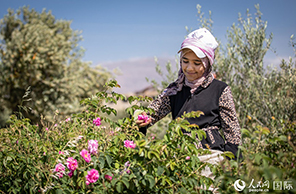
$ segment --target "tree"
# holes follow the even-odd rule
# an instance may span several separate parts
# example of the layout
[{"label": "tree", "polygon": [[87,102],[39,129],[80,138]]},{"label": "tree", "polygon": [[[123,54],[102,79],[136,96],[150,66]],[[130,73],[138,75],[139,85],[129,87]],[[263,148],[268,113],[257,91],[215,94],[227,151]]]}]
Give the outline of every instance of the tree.
[{"label": "tree", "polygon": [[[49,120],[57,109],[64,116],[68,115],[75,112],[80,109],[79,102],[82,98],[89,97],[97,91],[102,90],[105,82],[110,77],[110,73],[100,67],[95,68],[91,68],[89,63],[82,61],[83,49],[78,47],[78,43],[82,38],[79,32],[71,29],[70,25],[71,21],[58,20],[48,11],[44,10],[40,13],[27,7],[23,7],[15,12],[9,9],[8,12],[0,22],[0,110],[1,118],[7,118],[11,113],[20,112],[26,117],[30,118],[34,122],[39,121],[42,115]],[[6,119],[3,119],[0,123],[3,126]],[[20,104],[24,109],[19,110]]]},{"label": "tree", "polygon": [[228,42],[217,59],[215,65],[218,78],[228,83],[231,87],[236,104],[236,108],[239,116],[241,127],[245,127],[252,119],[261,125],[276,129],[279,125],[274,125],[274,119],[283,120],[295,121],[295,100],[296,95],[295,88],[295,82],[296,78],[295,73],[295,64],[291,57],[289,61],[282,60],[278,70],[270,64],[264,64],[264,58],[271,45],[273,34],[267,36],[266,32],[267,26],[267,22],[262,20],[262,14],[259,9],[259,5],[255,5],[256,11],[254,18],[247,9],[246,19],[239,14],[238,24],[233,24],[227,32]]}]

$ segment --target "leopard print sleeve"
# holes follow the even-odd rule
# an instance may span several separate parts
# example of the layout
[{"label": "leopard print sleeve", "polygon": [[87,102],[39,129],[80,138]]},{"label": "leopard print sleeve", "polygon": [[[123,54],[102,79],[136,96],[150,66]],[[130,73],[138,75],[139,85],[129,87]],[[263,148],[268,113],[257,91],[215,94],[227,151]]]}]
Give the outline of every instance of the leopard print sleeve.
[{"label": "leopard print sleeve", "polygon": [[231,90],[229,86],[227,86],[222,93],[222,94],[219,99],[219,108],[222,126],[222,129],[226,140],[226,144],[237,147],[237,146],[241,144],[241,133],[239,123],[236,114],[235,107]]},{"label": "leopard print sleeve", "polygon": [[152,113],[148,113],[149,116],[152,117],[152,121],[151,125],[155,124],[156,122],[160,120],[164,117],[169,113],[171,112],[170,100],[168,96],[163,94],[165,94],[165,92],[164,92],[158,96],[158,97],[147,107],[152,109],[156,112]]}]

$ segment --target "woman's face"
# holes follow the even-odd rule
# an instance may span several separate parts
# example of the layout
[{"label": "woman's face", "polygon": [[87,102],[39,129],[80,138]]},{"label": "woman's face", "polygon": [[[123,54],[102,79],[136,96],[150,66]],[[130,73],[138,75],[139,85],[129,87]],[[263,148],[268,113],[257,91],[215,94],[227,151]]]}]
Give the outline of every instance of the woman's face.
[{"label": "woman's face", "polygon": [[181,60],[181,65],[183,72],[186,77],[188,81],[193,81],[199,78],[204,74],[205,70],[205,69],[200,58],[199,59],[193,51],[189,51],[184,55],[183,56]]}]

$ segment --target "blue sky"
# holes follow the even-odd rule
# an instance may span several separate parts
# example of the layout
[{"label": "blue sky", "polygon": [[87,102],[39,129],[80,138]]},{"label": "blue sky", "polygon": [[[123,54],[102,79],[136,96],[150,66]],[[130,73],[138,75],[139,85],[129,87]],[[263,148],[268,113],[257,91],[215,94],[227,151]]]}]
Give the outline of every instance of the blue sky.
[{"label": "blue sky", "polygon": [[[92,61],[93,65],[100,64],[109,68],[114,68],[118,65],[125,75],[120,78],[123,82],[130,78],[130,82],[126,83],[126,88],[131,87],[134,82],[131,78],[135,76],[128,73],[127,69],[135,68],[137,63],[144,65],[144,61],[146,60],[145,66],[151,66],[152,70],[147,70],[141,73],[141,68],[134,72],[139,76],[143,77],[140,82],[144,83],[145,77],[149,77],[153,71],[155,66],[153,59],[154,56],[165,60],[174,60],[177,54],[178,49],[186,34],[185,26],[194,29],[199,28],[197,18],[197,12],[196,5],[200,4],[207,17],[209,9],[212,13],[213,25],[213,33],[224,45],[226,42],[225,36],[228,28],[236,21],[237,24],[238,12],[244,16],[248,8],[252,14],[256,11],[254,5],[259,4],[260,10],[263,14],[262,19],[268,22],[268,35],[271,31],[274,35],[272,46],[276,51],[276,54],[269,52],[267,56],[270,62],[279,58],[286,58],[293,55],[293,51],[289,44],[290,35],[296,34],[296,14],[295,10],[296,4],[296,0],[181,0],[151,0],[147,1],[135,0],[89,0],[85,1],[79,0],[52,0],[48,1],[42,0],[0,0],[1,4],[0,9],[0,19],[6,14],[8,8],[17,9],[25,5],[38,11],[42,11],[42,9],[51,10],[53,15],[58,19],[72,20],[71,27],[76,30],[82,30],[82,35],[84,40],[78,44],[86,50],[83,60],[88,61]],[[130,90],[135,90],[140,89],[141,85],[139,82],[139,85]],[[135,63],[128,63],[131,61]]]}]

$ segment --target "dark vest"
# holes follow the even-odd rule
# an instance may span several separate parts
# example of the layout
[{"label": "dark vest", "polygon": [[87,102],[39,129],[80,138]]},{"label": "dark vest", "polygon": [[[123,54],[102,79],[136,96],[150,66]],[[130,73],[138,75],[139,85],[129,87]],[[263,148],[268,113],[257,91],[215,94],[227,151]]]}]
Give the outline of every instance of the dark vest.
[{"label": "dark vest", "polygon": [[201,130],[201,128],[205,128],[209,126],[222,126],[219,117],[219,99],[223,91],[227,86],[227,84],[218,80],[214,79],[210,85],[206,88],[199,86],[193,94],[190,93],[190,87],[184,86],[182,90],[175,95],[170,96],[170,100],[173,120],[174,119],[183,115],[184,111],[188,112],[195,111],[201,111],[205,114],[197,118],[189,118],[188,121],[192,124],[197,124]]},{"label": "dark vest", "polygon": [[[197,124],[200,129],[215,126],[221,129],[221,123],[219,113],[219,99],[222,93],[227,86],[227,84],[218,80],[214,79],[210,85],[207,88],[199,87],[196,90],[192,95],[190,91],[191,88],[184,86],[182,90],[175,95],[170,96],[170,100],[173,120],[182,116],[184,112],[201,111],[205,114],[197,118],[188,118],[189,124]],[[219,150],[224,151],[225,142],[218,130],[214,129],[209,131],[205,130],[207,138],[203,138],[201,141],[203,148],[207,148],[206,144],[210,146],[211,149]],[[209,138],[209,133],[214,137],[215,141],[213,144]],[[184,129],[183,132],[187,132]]]}]

